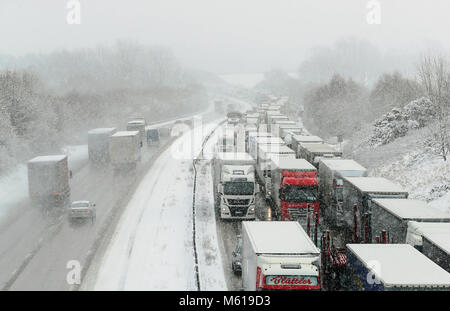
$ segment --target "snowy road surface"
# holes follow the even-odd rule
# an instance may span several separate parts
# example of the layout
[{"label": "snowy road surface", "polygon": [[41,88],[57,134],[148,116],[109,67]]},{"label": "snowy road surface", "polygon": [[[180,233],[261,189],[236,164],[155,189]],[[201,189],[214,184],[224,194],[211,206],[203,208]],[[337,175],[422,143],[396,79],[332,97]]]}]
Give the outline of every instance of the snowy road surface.
[{"label": "snowy road surface", "polygon": [[[202,130],[194,130],[186,133],[158,158],[137,189],[122,216],[101,262],[93,289],[98,290],[196,290],[195,264],[193,248],[192,231],[192,203],[193,181],[192,158],[200,152],[202,139],[215,125],[209,124]],[[208,273],[201,275],[201,284],[212,290],[217,289],[225,289],[223,270],[220,264],[220,256],[216,257],[217,265],[209,265]],[[207,262],[209,252],[218,252],[213,240],[211,245],[200,239],[199,248],[201,248],[199,261]],[[207,233],[211,232],[209,228]]]}]

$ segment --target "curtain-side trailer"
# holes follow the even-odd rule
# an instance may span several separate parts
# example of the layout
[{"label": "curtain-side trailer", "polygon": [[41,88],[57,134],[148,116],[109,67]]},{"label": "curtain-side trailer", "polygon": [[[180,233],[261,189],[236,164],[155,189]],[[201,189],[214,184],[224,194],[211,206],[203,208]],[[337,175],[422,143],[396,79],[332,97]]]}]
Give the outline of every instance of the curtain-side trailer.
[{"label": "curtain-side trailer", "polygon": [[409,244],[347,244],[347,265],[346,270],[347,282],[347,290],[360,291],[397,291],[450,290],[450,274]]}]

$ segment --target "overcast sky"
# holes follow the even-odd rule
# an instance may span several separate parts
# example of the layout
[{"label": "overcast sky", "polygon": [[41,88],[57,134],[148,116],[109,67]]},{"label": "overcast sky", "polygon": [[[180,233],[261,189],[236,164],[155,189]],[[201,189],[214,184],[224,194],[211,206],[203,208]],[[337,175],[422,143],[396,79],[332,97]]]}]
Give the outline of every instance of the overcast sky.
[{"label": "overcast sky", "polygon": [[446,49],[450,49],[450,17],[450,0],[379,0],[381,11],[381,24],[368,24],[367,19],[369,0],[81,0],[81,25],[69,25],[66,20],[69,11],[66,7],[68,0],[0,0],[0,53],[19,55],[35,52],[48,52],[60,49],[70,49],[110,44],[119,39],[130,38],[146,44],[164,45],[171,48],[184,65],[216,72],[230,72],[263,71],[276,67],[286,70],[295,70],[311,47],[318,45],[331,45],[336,40],[343,37],[355,37],[368,39],[382,50],[394,49],[401,50],[422,48],[428,44],[440,45]]}]

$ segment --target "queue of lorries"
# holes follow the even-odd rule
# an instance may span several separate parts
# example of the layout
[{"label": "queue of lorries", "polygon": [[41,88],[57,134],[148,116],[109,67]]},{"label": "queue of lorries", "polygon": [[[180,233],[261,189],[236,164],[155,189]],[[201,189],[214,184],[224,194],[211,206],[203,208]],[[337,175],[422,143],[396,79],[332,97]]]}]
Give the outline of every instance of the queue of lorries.
[{"label": "queue of lorries", "polygon": [[[369,177],[367,169],[352,159],[344,159],[342,152],[319,137],[310,135],[300,126],[283,113],[288,97],[262,96],[253,111],[248,111],[236,122],[237,113],[229,114],[229,124],[218,140],[214,164],[217,183],[216,203],[222,219],[242,219],[238,258],[233,258],[233,268],[242,272],[242,288],[246,290],[450,290],[450,214],[429,207],[425,202],[409,199],[407,191],[392,181],[379,177]],[[260,189],[270,207],[268,220],[255,221],[256,197]],[[239,135],[245,138],[245,152],[238,151]]]},{"label": "queue of lorries", "polygon": [[[144,118],[134,118],[126,124],[126,131],[119,131],[115,128],[97,128],[88,131],[88,155],[90,164],[96,166],[111,167],[115,174],[124,173],[132,173],[141,159],[141,148],[145,143],[150,146],[159,144],[160,136],[168,136],[170,131],[163,127],[147,126]],[[29,196],[33,205],[40,206],[46,211],[61,212],[68,207],[68,216],[71,221],[78,219],[91,219],[93,223],[95,219],[95,203],[85,200],[70,202],[70,180],[72,173],[68,164],[68,156],[64,154],[39,156],[27,161],[28,175]]]}]

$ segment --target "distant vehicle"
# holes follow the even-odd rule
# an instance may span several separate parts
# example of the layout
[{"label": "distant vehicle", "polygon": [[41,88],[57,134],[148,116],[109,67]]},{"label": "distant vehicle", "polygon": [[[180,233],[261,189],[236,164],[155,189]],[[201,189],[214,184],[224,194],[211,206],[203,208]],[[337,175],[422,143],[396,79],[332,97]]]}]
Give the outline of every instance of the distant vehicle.
[{"label": "distant vehicle", "polygon": [[186,119],[185,121],[184,119],[184,124],[185,124],[192,128],[193,127],[193,123],[192,119]]},{"label": "distant vehicle", "polygon": [[110,136],[117,132],[115,128],[99,128],[88,131],[88,150],[89,160],[94,163],[99,164],[104,164],[110,162],[109,145],[110,140]]},{"label": "distant vehicle", "polygon": [[127,131],[138,131],[139,133],[140,143],[140,147],[143,147],[143,145],[145,137],[145,121],[139,120],[132,120],[134,121],[129,121],[127,124]]},{"label": "distant vehicle", "polygon": [[150,145],[159,145],[160,141],[160,134],[158,129],[148,129],[147,132],[147,144]]},{"label": "distant vehicle", "polygon": [[237,244],[235,249],[232,254],[232,269],[235,274],[241,274],[242,272],[242,238],[240,234],[238,234],[237,237]]},{"label": "distant vehicle", "polygon": [[71,205],[69,211],[69,221],[73,221],[77,219],[90,219],[92,223],[94,223],[96,218],[96,213],[95,206],[97,205],[88,201],[74,201]]},{"label": "distant vehicle", "polygon": [[50,208],[57,207],[63,207],[68,205],[70,201],[69,171],[68,166],[68,159],[67,155],[52,155],[50,156],[42,156],[36,157],[28,161],[28,176],[29,196],[33,203],[45,206]]},{"label": "distant vehicle", "polygon": [[232,111],[228,113],[227,114],[227,122],[230,124],[238,124],[240,121],[242,117],[242,113],[236,111]]},{"label": "distant vehicle", "polygon": [[137,164],[141,159],[140,142],[139,131],[120,131],[111,136],[110,141],[110,152],[111,162],[114,168],[115,172],[124,171],[122,172],[127,172],[135,170],[137,166]]}]

